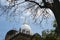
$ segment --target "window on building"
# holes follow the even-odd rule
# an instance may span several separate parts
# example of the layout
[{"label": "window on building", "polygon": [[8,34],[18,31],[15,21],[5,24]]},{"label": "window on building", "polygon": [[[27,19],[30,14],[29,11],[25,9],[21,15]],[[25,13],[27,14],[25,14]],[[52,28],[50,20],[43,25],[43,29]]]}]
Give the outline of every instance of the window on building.
[{"label": "window on building", "polygon": [[26,31],[27,34],[30,34],[30,31]]},{"label": "window on building", "polygon": [[25,33],[25,30],[22,30],[22,33]]}]

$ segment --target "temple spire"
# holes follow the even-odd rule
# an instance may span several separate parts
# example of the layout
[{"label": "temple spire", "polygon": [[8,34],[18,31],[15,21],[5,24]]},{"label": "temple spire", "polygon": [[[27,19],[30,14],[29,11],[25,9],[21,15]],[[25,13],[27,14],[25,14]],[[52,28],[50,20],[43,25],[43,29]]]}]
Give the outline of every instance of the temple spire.
[{"label": "temple spire", "polygon": [[25,17],[23,25],[24,24],[28,24],[26,16]]}]

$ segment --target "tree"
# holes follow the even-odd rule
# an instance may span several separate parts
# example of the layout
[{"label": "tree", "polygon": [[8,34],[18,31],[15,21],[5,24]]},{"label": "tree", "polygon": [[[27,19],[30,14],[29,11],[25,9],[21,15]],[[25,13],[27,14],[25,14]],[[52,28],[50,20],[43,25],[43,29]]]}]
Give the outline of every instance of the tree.
[{"label": "tree", "polygon": [[[53,12],[56,18],[58,26],[56,29],[57,34],[60,34],[59,31],[60,33],[60,21],[59,23],[60,19],[60,14],[59,16],[60,10],[59,12],[60,8],[60,5],[59,0],[53,0],[53,2],[46,1],[48,2],[45,1],[47,0],[42,0],[41,4],[39,0],[39,2],[36,2],[36,0],[25,0],[22,2],[18,3],[19,0],[15,0],[11,1],[13,0],[9,1],[7,0],[9,4],[10,5],[6,5],[1,7],[0,8],[4,11],[0,14],[0,17],[2,14],[3,16],[5,12],[7,15],[7,16],[12,17],[17,16],[15,15],[20,15],[22,13],[27,10],[31,12],[32,12],[30,16],[32,16],[32,17],[34,21],[34,22],[38,22],[37,21],[38,18],[36,17],[40,17],[42,14],[42,20],[39,19],[40,23],[39,21],[39,25],[43,20],[48,18],[48,17],[50,15],[47,11],[46,12],[46,8],[50,8]],[[19,5],[24,3],[27,2],[28,2],[28,6],[27,4],[26,7],[23,11],[20,11],[20,14],[15,12],[17,11]],[[42,13],[38,15],[38,13],[37,13],[39,9],[43,9]],[[15,8],[11,13],[10,12],[11,8],[12,9]],[[48,13],[49,15],[48,14],[48,16],[46,16]],[[3,9],[4,9],[5,10],[3,10]],[[45,12],[45,13],[44,14],[44,12]],[[57,17],[57,15],[58,15],[58,16]]]},{"label": "tree", "polygon": [[[45,29],[42,33],[42,36],[43,40],[56,40],[57,37],[54,30],[52,30],[48,32],[47,31],[49,30],[45,31]],[[46,32],[47,32],[47,33],[46,34]],[[44,36],[45,36],[45,37],[44,38]]]},{"label": "tree", "polygon": [[53,27],[57,28],[55,27],[57,27],[57,23],[55,19],[54,21],[53,23]]},{"label": "tree", "polygon": [[[44,4],[45,5],[41,7],[38,2],[38,4],[37,3],[35,3],[40,6],[38,7],[45,8],[50,8],[53,12],[56,18],[58,26],[56,29],[57,34],[60,34],[59,32],[60,32],[59,28],[60,30],[60,15],[59,17],[60,10],[59,12],[60,8],[60,5],[59,0],[53,0],[54,3],[50,3],[45,1],[46,0],[43,0]],[[57,17],[57,15],[58,15],[58,16]]]},{"label": "tree", "polygon": [[41,36],[37,33],[36,33],[32,36],[31,40],[42,40]]}]

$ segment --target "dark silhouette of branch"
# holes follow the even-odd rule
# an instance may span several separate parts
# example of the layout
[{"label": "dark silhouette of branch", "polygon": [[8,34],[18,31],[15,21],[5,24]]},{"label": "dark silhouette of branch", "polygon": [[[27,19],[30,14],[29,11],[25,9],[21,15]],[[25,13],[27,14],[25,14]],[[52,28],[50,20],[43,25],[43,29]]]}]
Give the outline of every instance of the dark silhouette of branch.
[{"label": "dark silhouette of branch", "polygon": [[40,4],[34,1],[24,0],[27,2],[31,2],[36,4],[41,8],[47,8],[44,6],[38,5]]}]

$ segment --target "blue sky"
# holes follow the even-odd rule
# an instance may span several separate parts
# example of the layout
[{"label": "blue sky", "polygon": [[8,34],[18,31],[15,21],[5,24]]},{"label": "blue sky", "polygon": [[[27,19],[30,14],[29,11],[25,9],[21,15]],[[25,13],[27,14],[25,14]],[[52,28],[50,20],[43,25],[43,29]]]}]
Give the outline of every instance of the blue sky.
[{"label": "blue sky", "polygon": [[[13,21],[10,22],[9,20],[7,20],[5,16],[2,16],[0,17],[0,40],[3,40],[4,39],[7,32],[12,29],[16,29],[17,31],[19,31],[20,26],[20,28],[24,21],[24,16],[27,16],[27,20],[32,30],[34,33],[38,33],[41,34],[42,31],[46,29],[49,29],[50,30],[50,29],[53,29],[53,21],[55,18],[51,10],[48,9],[49,11],[48,11],[52,16],[51,16],[47,20],[45,20],[42,22],[43,23],[38,25],[38,24],[33,23],[33,20],[31,20],[31,18],[28,16],[27,15],[29,15],[29,14],[27,14],[20,17],[20,16],[16,17],[16,21],[13,20]],[[3,1],[4,4],[5,2]],[[19,18],[21,19],[19,20]],[[17,21],[18,19],[19,21]],[[46,21],[48,22],[46,23]],[[1,11],[0,12],[1,13]],[[41,26],[42,25],[42,26]]]}]

